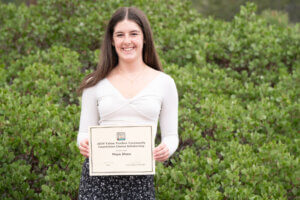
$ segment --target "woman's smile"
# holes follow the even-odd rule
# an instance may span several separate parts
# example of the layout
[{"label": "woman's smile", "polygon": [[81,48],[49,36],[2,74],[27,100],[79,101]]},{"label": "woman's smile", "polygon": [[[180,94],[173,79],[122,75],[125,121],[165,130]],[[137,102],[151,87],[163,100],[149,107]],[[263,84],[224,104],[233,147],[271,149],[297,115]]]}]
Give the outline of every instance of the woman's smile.
[{"label": "woman's smile", "polygon": [[122,48],[122,52],[123,51],[126,53],[132,53],[134,49],[135,51],[135,48],[133,47],[125,47],[127,48]]}]

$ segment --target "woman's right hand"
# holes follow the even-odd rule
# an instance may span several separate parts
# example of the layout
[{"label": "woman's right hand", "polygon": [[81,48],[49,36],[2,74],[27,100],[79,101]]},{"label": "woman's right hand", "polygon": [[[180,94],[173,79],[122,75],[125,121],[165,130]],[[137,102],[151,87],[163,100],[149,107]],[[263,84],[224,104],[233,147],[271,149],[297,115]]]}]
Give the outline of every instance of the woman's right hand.
[{"label": "woman's right hand", "polygon": [[89,156],[89,143],[88,139],[85,139],[81,141],[79,147],[80,152],[84,157],[88,158]]}]

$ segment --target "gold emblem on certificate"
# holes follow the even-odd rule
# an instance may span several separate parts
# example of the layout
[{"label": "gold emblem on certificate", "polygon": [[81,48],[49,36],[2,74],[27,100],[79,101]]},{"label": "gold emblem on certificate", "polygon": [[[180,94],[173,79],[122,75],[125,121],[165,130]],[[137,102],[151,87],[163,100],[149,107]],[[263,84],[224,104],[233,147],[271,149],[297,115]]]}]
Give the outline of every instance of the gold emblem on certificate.
[{"label": "gold emblem on certificate", "polygon": [[152,126],[94,126],[89,128],[90,141],[89,142],[90,154],[89,156],[90,176],[107,175],[144,175],[155,174],[155,162],[153,158],[154,139],[152,131]]}]

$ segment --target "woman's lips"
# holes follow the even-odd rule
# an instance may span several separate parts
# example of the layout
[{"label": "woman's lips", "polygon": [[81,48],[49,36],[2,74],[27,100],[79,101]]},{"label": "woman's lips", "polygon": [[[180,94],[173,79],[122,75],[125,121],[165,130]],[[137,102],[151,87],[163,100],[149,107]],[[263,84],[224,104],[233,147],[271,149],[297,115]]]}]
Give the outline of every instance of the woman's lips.
[{"label": "woman's lips", "polygon": [[122,51],[126,53],[130,53],[136,48],[132,47],[128,47],[130,48],[122,48]]}]

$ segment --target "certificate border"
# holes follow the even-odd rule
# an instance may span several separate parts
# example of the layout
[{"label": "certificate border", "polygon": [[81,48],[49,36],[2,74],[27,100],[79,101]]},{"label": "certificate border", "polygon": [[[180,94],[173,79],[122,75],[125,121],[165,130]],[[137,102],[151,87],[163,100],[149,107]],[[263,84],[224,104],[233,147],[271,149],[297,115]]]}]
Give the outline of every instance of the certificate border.
[{"label": "certificate border", "polygon": [[[113,175],[111,174],[121,175],[119,174],[128,175],[146,175],[155,174],[154,168],[153,151],[151,151],[151,170],[147,171],[116,171],[106,172],[97,172],[93,170],[93,161],[92,157],[89,157],[90,167],[91,171],[90,172],[90,176]],[[89,127],[89,131],[90,139],[89,144],[91,144],[92,136],[92,129],[103,128],[120,128],[125,127],[123,128],[140,127],[150,127],[151,141],[151,149],[153,146],[153,138],[152,125],[134,125],[130,126],[91,126]],[[90,150],[92,150],[92,146],[90,146]]]}]

